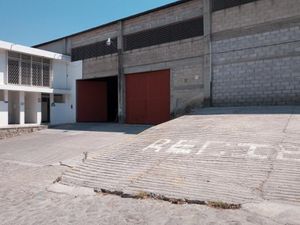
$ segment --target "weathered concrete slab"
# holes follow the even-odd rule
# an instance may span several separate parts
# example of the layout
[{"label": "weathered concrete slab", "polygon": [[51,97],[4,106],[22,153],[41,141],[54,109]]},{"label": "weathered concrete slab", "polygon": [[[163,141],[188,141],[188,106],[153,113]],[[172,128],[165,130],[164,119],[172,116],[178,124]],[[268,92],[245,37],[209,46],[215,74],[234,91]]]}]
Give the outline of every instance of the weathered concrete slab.
[{"label": "weathered concrete slab", "polygon": [[300,107],[249,107],[247,108],[221,108],[205,109],[152,128],[138,135],[128,142],[102,149],[101,153],[90,157],[84,163],[65,173],[62,179],[62,184],[87,187],[99,190],[119,191],[130,194],[138,194],[142,192],[148,192],[172,198],[183,198],[192,200],[211,201],[221,201],[231,203],[255,203],[268,200],[300,204]]},{"label": "weathered concrete slab", "polygon": [[2,127],[0,127],[0,140],[17,136],[31,133],[45,129],[49,126],[46,125],[27,124],[25,125],[10,125]]},{"label": "weathered concrete slab", "polygon": [[38,166],[51,165],[59,165],[61,163],[73,166],[78,162],[84,158],[83,152],[88,152],[91,154],[106,147],[106,146],[113,145],[123,142],[148,128],[150,126],[132,125],[124,125],[109,123],[99,123],[97,124],[71,124],[58,126],[30,134],[3,140],[0,140],[0,161]]}]

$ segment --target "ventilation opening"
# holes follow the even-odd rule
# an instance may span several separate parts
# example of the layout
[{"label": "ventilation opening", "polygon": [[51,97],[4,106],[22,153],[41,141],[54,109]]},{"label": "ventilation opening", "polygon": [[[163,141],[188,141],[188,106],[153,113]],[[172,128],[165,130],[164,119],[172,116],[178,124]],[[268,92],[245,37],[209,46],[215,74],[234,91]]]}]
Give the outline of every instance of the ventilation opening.
[{"label": "ventilation opening", "polygon": [[85,59],[97,57],[117,53],[117,49],[116,45],[117,41],[117,38],[113,38],[112,41],[113,44],[111,46],[107,46],[106,41],[103,41],[79,47],[73,48],[72,51],[71,55],[72,61],[84,60]]},{"label": "ventilation opening", "polygon": [[203,18],[199,17],[190,20],[168,25],[161,27],[148,30],[124,36],[124,46],[125,50],[130,50],[162,44],[181,40],[195,37],[203,35]]},{"label": "ventilation opening", "polygon": [[212,11],[216,11],[221,10],[228,8],[229,8],[241,5],[248,3],[258,1],[256,0],[212,0]]}]

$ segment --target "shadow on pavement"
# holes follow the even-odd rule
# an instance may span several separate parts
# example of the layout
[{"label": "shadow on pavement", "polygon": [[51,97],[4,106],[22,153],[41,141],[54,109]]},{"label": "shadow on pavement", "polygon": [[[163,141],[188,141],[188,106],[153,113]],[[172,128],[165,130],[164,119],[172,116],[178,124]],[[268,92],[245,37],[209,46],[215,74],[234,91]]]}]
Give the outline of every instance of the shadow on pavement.
[{"label": "shadow on pavement", "polygon": [[300,114],[300,106],[251,106],[249,107],[214,107],[198,109],[193,110],[190,114],[191,115],[220,115],[225,114],[223,115],[230,114],[281,114]]},{"label": "shadow on pavement", "polygon": [[126,124],[108,123],[73,123],[75,124],[70,124],[58,125],[50,126],[49,129],[63,130],[68,131],[83,131],[102,132],[107,132],[131,134],[138,134],[150,128],[152,126],[148,125],[130,125]]}]

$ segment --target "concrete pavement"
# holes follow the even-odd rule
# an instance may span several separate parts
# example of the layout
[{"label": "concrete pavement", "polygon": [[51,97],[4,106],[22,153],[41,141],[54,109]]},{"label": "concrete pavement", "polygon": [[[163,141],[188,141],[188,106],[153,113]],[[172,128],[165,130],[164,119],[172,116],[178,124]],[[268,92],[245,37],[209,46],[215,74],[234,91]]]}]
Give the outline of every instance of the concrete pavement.
[{"label": "concrete pavement", "polygon": [[290,204],[300,204],[300,107],[250,107],[246,108],[219,108],[205,109],[152,128],[135,137],[131,142],[106,148],[100,154],[89,157],[84,163],[64,173],[61,184],[89,187],[99,191],[113,191],[133,195],[138,195],[142,192],[150,193],[154,195],[170,198],[206,201],[218,201],[237,204],[258,203],[265,201],[272,201]]},{"label": "concrete pavement", "polygon": [[72,124],[59,126],[22,136],[1,140],[0,149],[0,161],[15,162],[17,163],[41,166],[57,164],[60,162],[75,164],[71,161],[80,161],[84,157],[82,152],[88,152],[91,154],[100,150],[104,149],[108,146],[117,144],[126,141],[132,137],[150,127],[149,126],[135,125],[122,125],[110,123],[94,124],[90,123],[86,124]]},{"label": "concrete pavement", "polygon": [[[294,145],[299,144],[299,108],[285,108],[209,109],[196,112],[192,115],[182,117],[174,121],[146,130],[147,127],[110,124],[89,124],[69,125],[0,141],[0,224],[7,225],[95,224],[99,225],[130,224],[168,225],[179,224],[201,224],[205,225],[220,224],[250,225],[257,224],[272,225],[285,224],[300,225],[298,200],[299,176],[298,149]],[[243,203],[240,210],[222,210],[192,204],[176,205],[161,201],[148,199],[139,200],[92,192],[96,189],[121,190],[125,192],[142,194],[144,190],[178,198],[184,197],[215,200],[238,203]],[[88,152],[86,161],[82,164],[83,152]],[[53,184],[63,173],[62,182]],[[279,145],[284,146],[282,151],[277,150]],[[64,165],[76,166],[72,170]]]}]

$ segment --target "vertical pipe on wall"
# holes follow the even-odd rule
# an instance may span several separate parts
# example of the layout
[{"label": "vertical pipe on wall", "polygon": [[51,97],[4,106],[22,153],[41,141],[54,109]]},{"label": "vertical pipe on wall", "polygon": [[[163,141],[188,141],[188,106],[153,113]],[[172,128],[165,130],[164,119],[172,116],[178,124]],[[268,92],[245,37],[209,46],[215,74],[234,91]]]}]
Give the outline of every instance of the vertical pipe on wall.
[{"label": "vertical pipe on wall", "polygon": [[125,114],[126,116],[125,107],[125,78],[123,64],[123,22],[121,21],[119,21],[118,26],[118,41],[117,45],[118,51],[118,115],[119,123],[124,123],[125,121]]},{"label": "vertical pipe on wall", "polygon": [[212,30],[211,23],[212,25],[211,6],[211,0],[205,0],[203,1],[204,5],[203,10],[204,31],[204,65],[203,69],[204,79],[204,106],[212,106],[212,56],[211,51],[212,53],[211,44],[211,36]]}]

